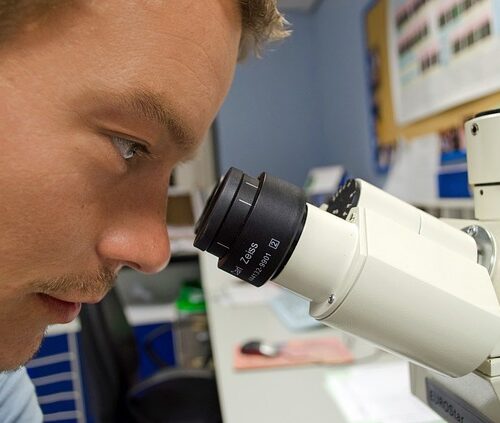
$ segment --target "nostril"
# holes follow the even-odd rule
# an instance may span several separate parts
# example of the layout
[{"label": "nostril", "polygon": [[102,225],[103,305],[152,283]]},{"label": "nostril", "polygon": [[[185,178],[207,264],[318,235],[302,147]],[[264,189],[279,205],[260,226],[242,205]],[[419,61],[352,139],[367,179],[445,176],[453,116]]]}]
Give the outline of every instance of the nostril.
[{"label": "nostril", "polygon": [[135,262],[126,262],[122,264],[124,267],[128,267],[137,271],[141,272],[142,270],[142,266],[139,264]]}]

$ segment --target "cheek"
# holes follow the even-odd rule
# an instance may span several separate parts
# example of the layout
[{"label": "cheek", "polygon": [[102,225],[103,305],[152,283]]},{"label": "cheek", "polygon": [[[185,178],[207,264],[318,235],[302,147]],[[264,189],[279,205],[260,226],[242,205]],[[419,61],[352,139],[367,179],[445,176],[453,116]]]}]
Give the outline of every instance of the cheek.
[{"label": "cheek", "polygon": [[4,279],[7,275],[28,280],[64,273],[96,268],[95,246],[103,230],[117,222],[131,222],[136,218],[153,215],[164,218],[169,172],[165,163],[145,161],[129,168],[119,159],[106,141],[97,136],[83,136],[79,138],[74,136],[63,142],[50,141],[50,147],[41,149],[27,148],[12,148],[8,157],[0,158],[0,166],[3,182],[0,186],[0,197],[2,201],[0,219],[0,233],[2,237],[0,248],[3,268],[0,272],[0,279]]},{"label": "cheek", "polygon": [[[32,264],[29,268],[33,268],[39,276],[41,266],[45,268],[63,267],[66,262],[82,261],[85,265],[85,259],[100,226],[100,205],[106,197],[106,192],[110,190],[111,181],[97,165],[91,165],[94,160],[79,149],[70,147],[62,143],[58,145],[54,142],[45,148],[21,148],[24,143],[20,142],[0,159],[1,178],[0,193],[2,200],[0,220],[0,231],[3,240],[0,249],[3,264],[10,264],[15,268],[26,267],[24,263]],[[41,140],[30,140],[33,144]]]}]

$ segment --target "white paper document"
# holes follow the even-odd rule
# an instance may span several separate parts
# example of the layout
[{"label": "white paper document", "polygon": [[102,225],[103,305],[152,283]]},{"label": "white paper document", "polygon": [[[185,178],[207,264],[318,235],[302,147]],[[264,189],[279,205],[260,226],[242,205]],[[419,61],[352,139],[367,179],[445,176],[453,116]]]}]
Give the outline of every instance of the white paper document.
[{"label": "white paper document", "polygon": [[445,422],[441,418],[411,394],[410,385],[408,363],[400,360],[383,363],[357,365],[349,368],[333,372],[327,376],[326,387],[350,423],[430,423]]},{"label": "white paper document", "polygon": [[385,191],[405,201],[416,204],[434,201],[438,198],[438,188],[437,177],[439,168],[440,154],[440,142],[438,134],[430,134],[415,139],[410,142],[402,141],[399,143],[396,151],[394,161],[390,169],[384,188]]},{"label": "white paper document", "polygon": [[218,298],[218,303],[227,306],[236,306],[249,305],[266,304],[271,302],[275,298],[281,294],[281,289],[270,283],[266,284],[258,289],[254,286],[244,283],[240,283],[233,286],[228,287],[221,292]]}]

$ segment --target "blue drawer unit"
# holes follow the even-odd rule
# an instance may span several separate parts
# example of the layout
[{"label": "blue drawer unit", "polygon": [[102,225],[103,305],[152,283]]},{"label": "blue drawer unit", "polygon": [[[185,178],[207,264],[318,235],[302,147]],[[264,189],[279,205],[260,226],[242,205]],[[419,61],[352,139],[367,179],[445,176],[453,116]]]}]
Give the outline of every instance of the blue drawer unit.
[{"label": "blue drawer unit", "polygon": [[25,366],[35,386],[39,402],[43,412],[45,422],[83,423],[89,421],[86,416],[81,375],[81,370],[78,347],[78,339],[79,325],[77,321],[70,324],[54,326],[49,331],[43,342],[40,350],[35,357]]},{"label": "blue drawer unit", "polygon": [[[82,376],[85,372],[81,359],[81,352],[79,347],[80,325],[77,320],[65,325],[57,325],[50,327],[48,332],[37,355],[26,366],[28,373],[34,384],[40,406],[44,415],[44,422],[73,423],[94,423],[94,419],[85,400],[86,396],[85,380]],[[162,329],[160,336],[155,336],[154,347],[160,359],[169,365],[175,365],[175,357],[171,323],[165,318],[172,317],[164,313],[161,307],[151,312],[146,306],[146,313],[132,313],[131,317],[134,333],[136,339],[140,365],[139,371],[141,378],[145,378],[153,374],[158,368],[145,351],[144,342],[148,335]]]}]

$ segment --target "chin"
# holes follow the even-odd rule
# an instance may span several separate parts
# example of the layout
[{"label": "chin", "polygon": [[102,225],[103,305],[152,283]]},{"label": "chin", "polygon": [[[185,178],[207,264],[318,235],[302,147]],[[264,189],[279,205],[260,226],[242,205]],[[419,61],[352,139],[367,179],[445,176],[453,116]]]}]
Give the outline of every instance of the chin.
[{"label": "chin", "polygon": [[[3,344],[0,348],[0,372],[10,371],[14,371],[25,365],[36,355],[39,350],[45,334],[45,330],[33,336],[29,341],[22,342],[21,340],[15,345],[8,346]],[[6,348],[5,351],[1,351],[2,348]]]}]

